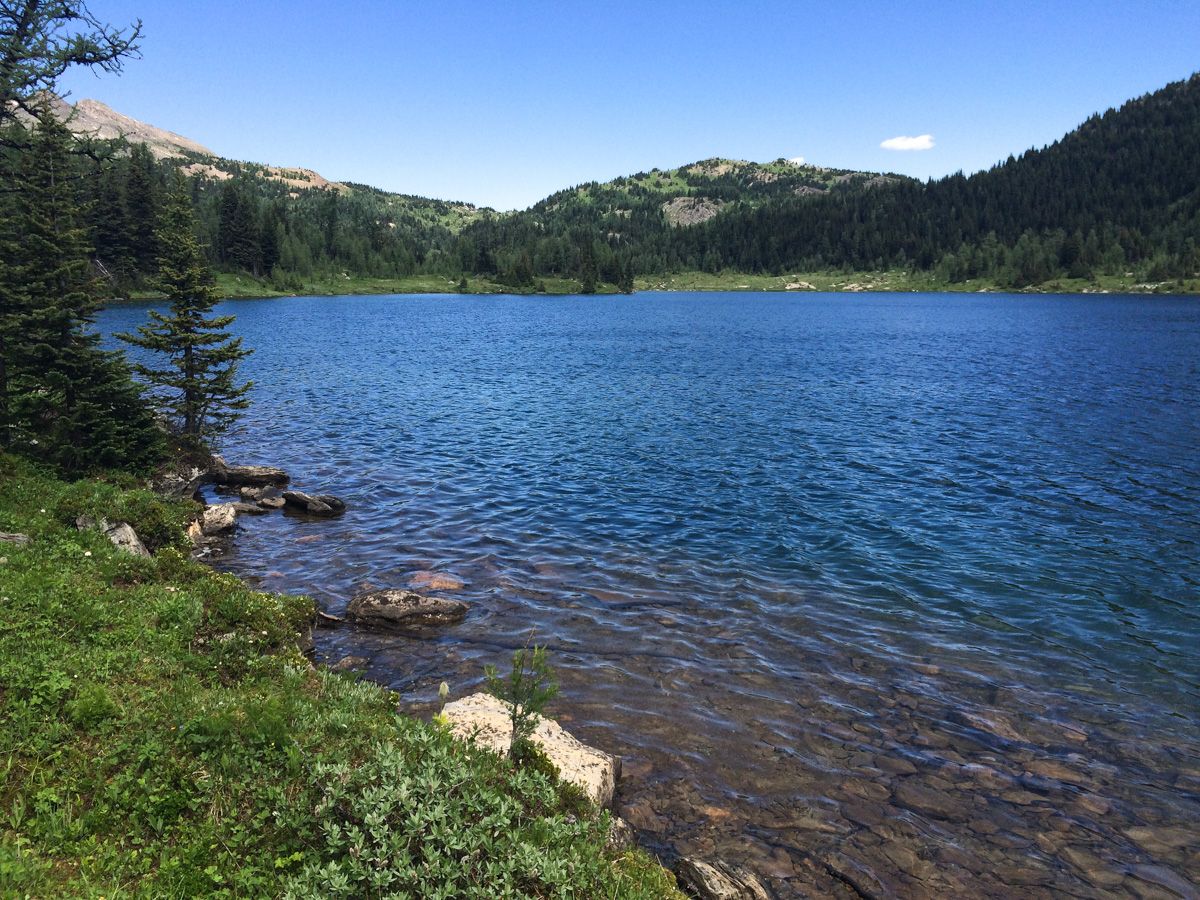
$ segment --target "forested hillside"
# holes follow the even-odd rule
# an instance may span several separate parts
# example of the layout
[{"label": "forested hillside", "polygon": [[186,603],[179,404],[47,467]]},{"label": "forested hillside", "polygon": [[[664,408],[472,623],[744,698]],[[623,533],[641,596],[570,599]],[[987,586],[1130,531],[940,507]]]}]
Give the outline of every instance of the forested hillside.
[{"label": "forested hillside", "polygon": [[[1200,181],[1194,167],[1200,155],[1200,75],[1092,117],[1052,146],[1014,156],[986,171],[923,182],[900,176],[821,168],[783,159],[764,164],[718,159],[565,189],[518,213],[500,213],[464,204],[389,193],[362,185],[331,182],[311,171],[237,162],[197,152],[194,142],[144,126],[179,146],[142,135],[148,144],[96,141],[98,151],[74,160],[97,268],[115,294],[147,288],[155,259],[154,230],[166,187],[177,169],[188,176],[201,239],[215,268],[274,291],[299,291],[319,279],[398,279],[429,276],[445,289],[471,278],[494,289],[541,290],[546,280],[568,289],[633,288],[634,280],[691,272],[758,274],[900,271],[946,286],[972,282],[1017,288],[1073,279],[1077,289],[1098,278],[1163,283],[1200,276]],[[103,105],[86,107],[88,123]]]},{"label": "forested hillside", "polygon": [[1013,286],[1032,285],[1058,275],[1084,278],[1097,271],[1139,270],[1151,281],[1189,276],[1200,270],[1200,180],[1195,165],[1200,156],[1200,76],[1194,76],[1090,119],[1059,141],[967,178],[960,174],[923,184],[898,180],[869,193],[850,192],[774,201],[754,209],[736,208],[696,229],[675,231],[670,246],[686,264],[698,264],[709,255],[719,255],[722,264],[744,271],[817,270],[824,268],[871,269],[912,266],[937,269],[949,283],[988,274],[1001,276]]}]

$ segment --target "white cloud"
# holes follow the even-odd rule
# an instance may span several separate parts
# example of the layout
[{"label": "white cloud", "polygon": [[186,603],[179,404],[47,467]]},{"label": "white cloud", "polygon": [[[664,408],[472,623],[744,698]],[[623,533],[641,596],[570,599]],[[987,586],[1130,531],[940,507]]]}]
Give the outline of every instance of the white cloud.
[{"label": "white cloud", "polygon": [[788,159],[787,161],[792,164],[796,166],[804,166],[806,163],[804,156],[798,156]]},{"label": "white cloud", "polygon": [[880,146],[884,149],[900,151],[921,151],[933,149],[935,145],[934,138],[930,133],[917,136],[899,136],[887,139],[881,142]]}]

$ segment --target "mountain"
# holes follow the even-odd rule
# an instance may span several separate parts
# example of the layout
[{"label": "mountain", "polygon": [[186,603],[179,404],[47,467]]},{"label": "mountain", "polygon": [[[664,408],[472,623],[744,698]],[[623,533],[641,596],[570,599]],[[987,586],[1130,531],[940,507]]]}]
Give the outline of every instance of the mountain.
[{"label": "mountain", "polygon": [[111,140],[123,137],[131,142],[146,145],[157,159],[192,155],[210,157],[216,157],[215,153],[204,146],[181,135],[152,126],[119,113],[98,100],[84,99],[71,106],[60,100],[56,104],[59,117],[65,121],[73,132],[103,140]]}]

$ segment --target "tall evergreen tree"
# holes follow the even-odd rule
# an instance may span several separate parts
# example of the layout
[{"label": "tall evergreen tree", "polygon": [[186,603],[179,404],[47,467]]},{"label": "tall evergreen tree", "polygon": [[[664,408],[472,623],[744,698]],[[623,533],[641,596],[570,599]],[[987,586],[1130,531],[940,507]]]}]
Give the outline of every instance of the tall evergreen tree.
[{"label": "tall evergreen tree", "polygon": [[121,355],[102,349],[91,325],[97,306],[96,286],[76,195],[69,132],[54,116],[42,115],[30,148],[24,154],[16,211],[21,240],[9,242],[4,278],[1,332],[4,344],[4,437],[8,444],[72,473],[101,468],[142,469],[158,458],[162,439]]},{"label": "tall evergreen tree", "polygon": [[195,233],[190,198],[184,180],[179,177],[164,207],[157,235],[160,252],[157,284],[170,301],[169,314],[150,311],[151,323],[138,328],[137,333],[119,335],[132,345],[166,355],[168,364],[162,368],[138,364],[134,369],[148,381],[185,440],[199,448],[226,430],[248,406],[249,383],[238,383],[238,364],[251,353],[227,329],[234,320],[234,315],[210,315],[218,299],[204,253]]}]

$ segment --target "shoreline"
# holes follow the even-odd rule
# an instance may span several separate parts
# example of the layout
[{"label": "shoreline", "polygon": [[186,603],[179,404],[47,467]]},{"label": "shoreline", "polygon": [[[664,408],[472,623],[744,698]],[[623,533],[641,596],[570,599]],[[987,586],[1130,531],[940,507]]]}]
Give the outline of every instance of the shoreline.
[{"label": "shoreline", "polygon": [[[800,273],[777,276],[688,272],[635,279],[635,293],[847,293],[893,293],[1006,294],[1096,296],[1119,294],[1158,296],[1200,296],[1200,277],[1164,282],[1142,282],[1120,276],[1102,276],[1097,279],[1058,279],[1025,288],[1009,288],[990,281],[973,280],[957,284],[940,282],[920,274],[901,272],[830,273]],[[459,291],[460,281],[436,276],[418,276],[392,279],[328,278],[309,281],[288,290],[277,289],[266,279],[223,273],[217,277],[217,287],[222,299],[271,299],[305,296],[406,295],[441,294],[459,296],[581,296],[578,282],[570,279],[539,279],[546,290],[523,290],[483,278],[468,279],[468,291]],[[149,290],[106,302],[114,305],[160,299],[161,295]],[[594,296],[611,296],[619,294],[614,285],[600,284]]]},{"label": "shoreline", "polygon": [[[0,631],[0,717],[7,761],[0,796],[10,814],[0,823],[1,885],[20,896],[115,895],[130,891],[169,896],[312,894],[334,881],[365,894],[382,870],[358,861],[384,857],[390,888],[420,896],[449,889],[457,896],[520,885],[567,889],[574,894],[681,900],[674,879],[654,856],[615,840],[615,820],[594,806],[584,812],[558,780],[453,738],[449,728],[402,712],[395,691],[314,665],[302,654],[316,605],[308,597],[268,592],[192,558],[184,527],[197,511],[124,479],[67,482],[19,458],[0,455],[0,589],[6,626]],[[131,544],[117,544],[116,528],[134,536]]]}]

